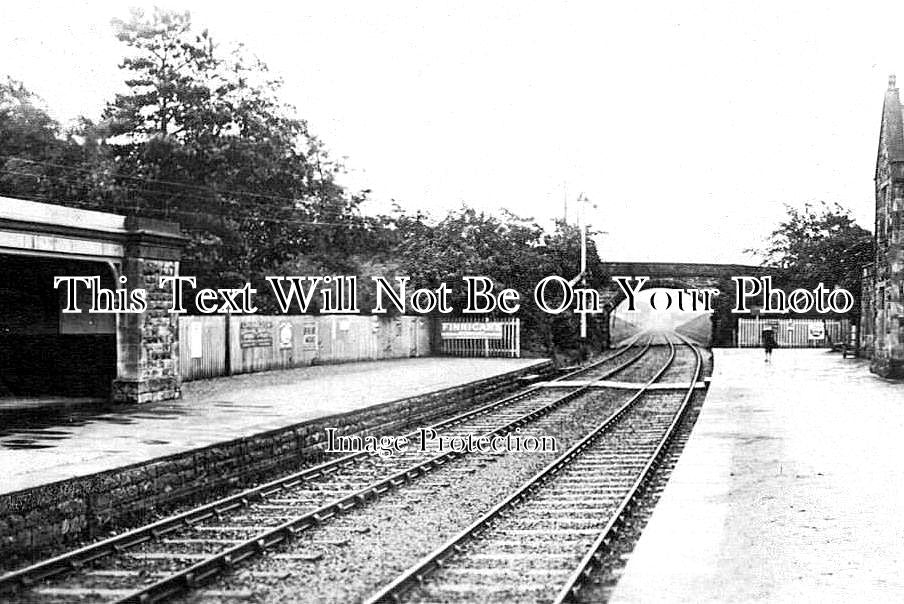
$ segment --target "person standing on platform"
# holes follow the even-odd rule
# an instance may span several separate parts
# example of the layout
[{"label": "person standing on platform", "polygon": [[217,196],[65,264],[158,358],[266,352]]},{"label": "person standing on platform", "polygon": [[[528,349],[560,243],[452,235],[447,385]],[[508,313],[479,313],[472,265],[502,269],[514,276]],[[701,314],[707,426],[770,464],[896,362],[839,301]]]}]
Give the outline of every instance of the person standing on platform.
[{"label": "person standing on platform", "polygon": [[762,341],[765,352],[765,362],[771,362],[772,352],[777,345],[773,329],[766,328],[763,332],[762,337]]}]

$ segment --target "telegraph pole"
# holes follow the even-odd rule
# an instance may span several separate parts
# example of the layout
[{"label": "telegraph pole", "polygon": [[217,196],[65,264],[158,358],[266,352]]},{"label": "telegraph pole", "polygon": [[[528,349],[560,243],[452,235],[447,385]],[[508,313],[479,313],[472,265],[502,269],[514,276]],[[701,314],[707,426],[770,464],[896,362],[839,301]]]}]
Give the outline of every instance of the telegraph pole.
[{"label": "telegraph pole", "polygon": [[567,185],[567,181],[563,181],[563,223],[568,224],[568,200]]},{"label": "telegraph pole", "polygon": [[[586,278],[587,262],[587,231],[585,214],[587,198],[582,192],[578,198],[579,227],[581,231],[581,249],[580,272],[582,283],[586,288],[587,282]],[[580,334],[581,338],[586,338],[587,334],[587,313],[583,311],[580,315]]]}]

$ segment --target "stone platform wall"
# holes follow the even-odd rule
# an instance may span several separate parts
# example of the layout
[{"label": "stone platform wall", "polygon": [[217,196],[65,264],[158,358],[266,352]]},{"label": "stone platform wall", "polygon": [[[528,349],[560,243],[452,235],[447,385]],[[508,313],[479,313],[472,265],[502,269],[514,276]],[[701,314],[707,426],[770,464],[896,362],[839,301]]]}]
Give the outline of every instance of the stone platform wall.
[{"label": "stone platform wall", "polygon": [[492,401],[517,390],[522,386],[521,378],[528,374],[551,375],[553,368],[550,362],[436,392],[377,405],[339,415],[315,419],[287,427],[106,472],[75,478],[0,496],[0,557],[8,559],[50,550],[86,539],[106,536],[112,530],[131,526],[177,505],[209,500],[213,494],[224,494],[316,464],[324,459],[319,447],[326,439],[325,428],[334,428],[341,434],[383,434],[407,432]]}]

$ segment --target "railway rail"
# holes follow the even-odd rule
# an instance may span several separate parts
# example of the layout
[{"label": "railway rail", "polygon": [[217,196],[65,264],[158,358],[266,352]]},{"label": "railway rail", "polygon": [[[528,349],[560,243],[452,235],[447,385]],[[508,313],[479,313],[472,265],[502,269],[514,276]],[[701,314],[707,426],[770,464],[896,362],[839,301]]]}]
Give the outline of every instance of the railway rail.
[{"label": "railway rail", "polygon": [[687,388],[672,392],[648,388],[667,372],[677,353],[671,342],[669,358],[660,370],[619,409],[500,504],[365,600],[369,604],[404,601],[421,602],[487,602],[534,601],[561,602],[580,601],[581,591],[615,537],[632,506],[650,480],[689,405],[702,370],[703,358],[698,348],[684,338],[680,338],[694,355],[692,375]]},{"label": "railway rail", "polygon": [[[429,451],[384,458],[367,452],[353,453],[294,474],[21,569],[0,577],[0,593],[35,601],[108,600],[122,602],[155,602],[201,585],[223,571],[291,539],[299,533],[363,505],[465,454],[453,450],[439,454]],[[431,426],[442,434],[474,433],[502,435],[532,423],[589,391],[590,385],[552,391],[536,386]],[[559,378],[598,381],[619,374],[635,363],[651,348],[652,336],[639,337],[609,356]]]}]

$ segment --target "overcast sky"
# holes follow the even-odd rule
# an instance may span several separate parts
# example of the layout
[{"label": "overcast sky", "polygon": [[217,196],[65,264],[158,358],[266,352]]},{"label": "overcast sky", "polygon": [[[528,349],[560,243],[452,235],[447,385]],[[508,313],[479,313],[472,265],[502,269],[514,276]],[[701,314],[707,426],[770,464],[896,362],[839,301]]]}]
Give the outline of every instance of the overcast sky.
[{"label": "overcast sky", "polygon": [[[294,105],[336,157],[347,157],[349,187],[373,189],[373,210],[387,209],[390,198],[438,216],[464,202],[490,211],[502,207],[544,222],[562,214],[565,195],[572,201],[583,191],[592,201],[591,223],[609,233],[598,240],[604,260],[645,261],[746,262],[745,248],[758,247],[783,214],[782,202],[837,201],[851,208],[862,225],[872,230],[872,181],[882,100],[889,72],[904,71],[904,4],[846,3],[846,9],[785,2],[566,2],[269,2],[156,2],[160,6],[191,10],[196,26],[207,27],[218,42],[242,42],[285,80],[284,99]],[[4,2],[0,12],[0,71],[21,80],[45,99],[53,115],[65,122],[80,114],[96,119],[123,79],[116,66],[124,53],[109,27],[111,18],[128,16],[128,2]]]}]

